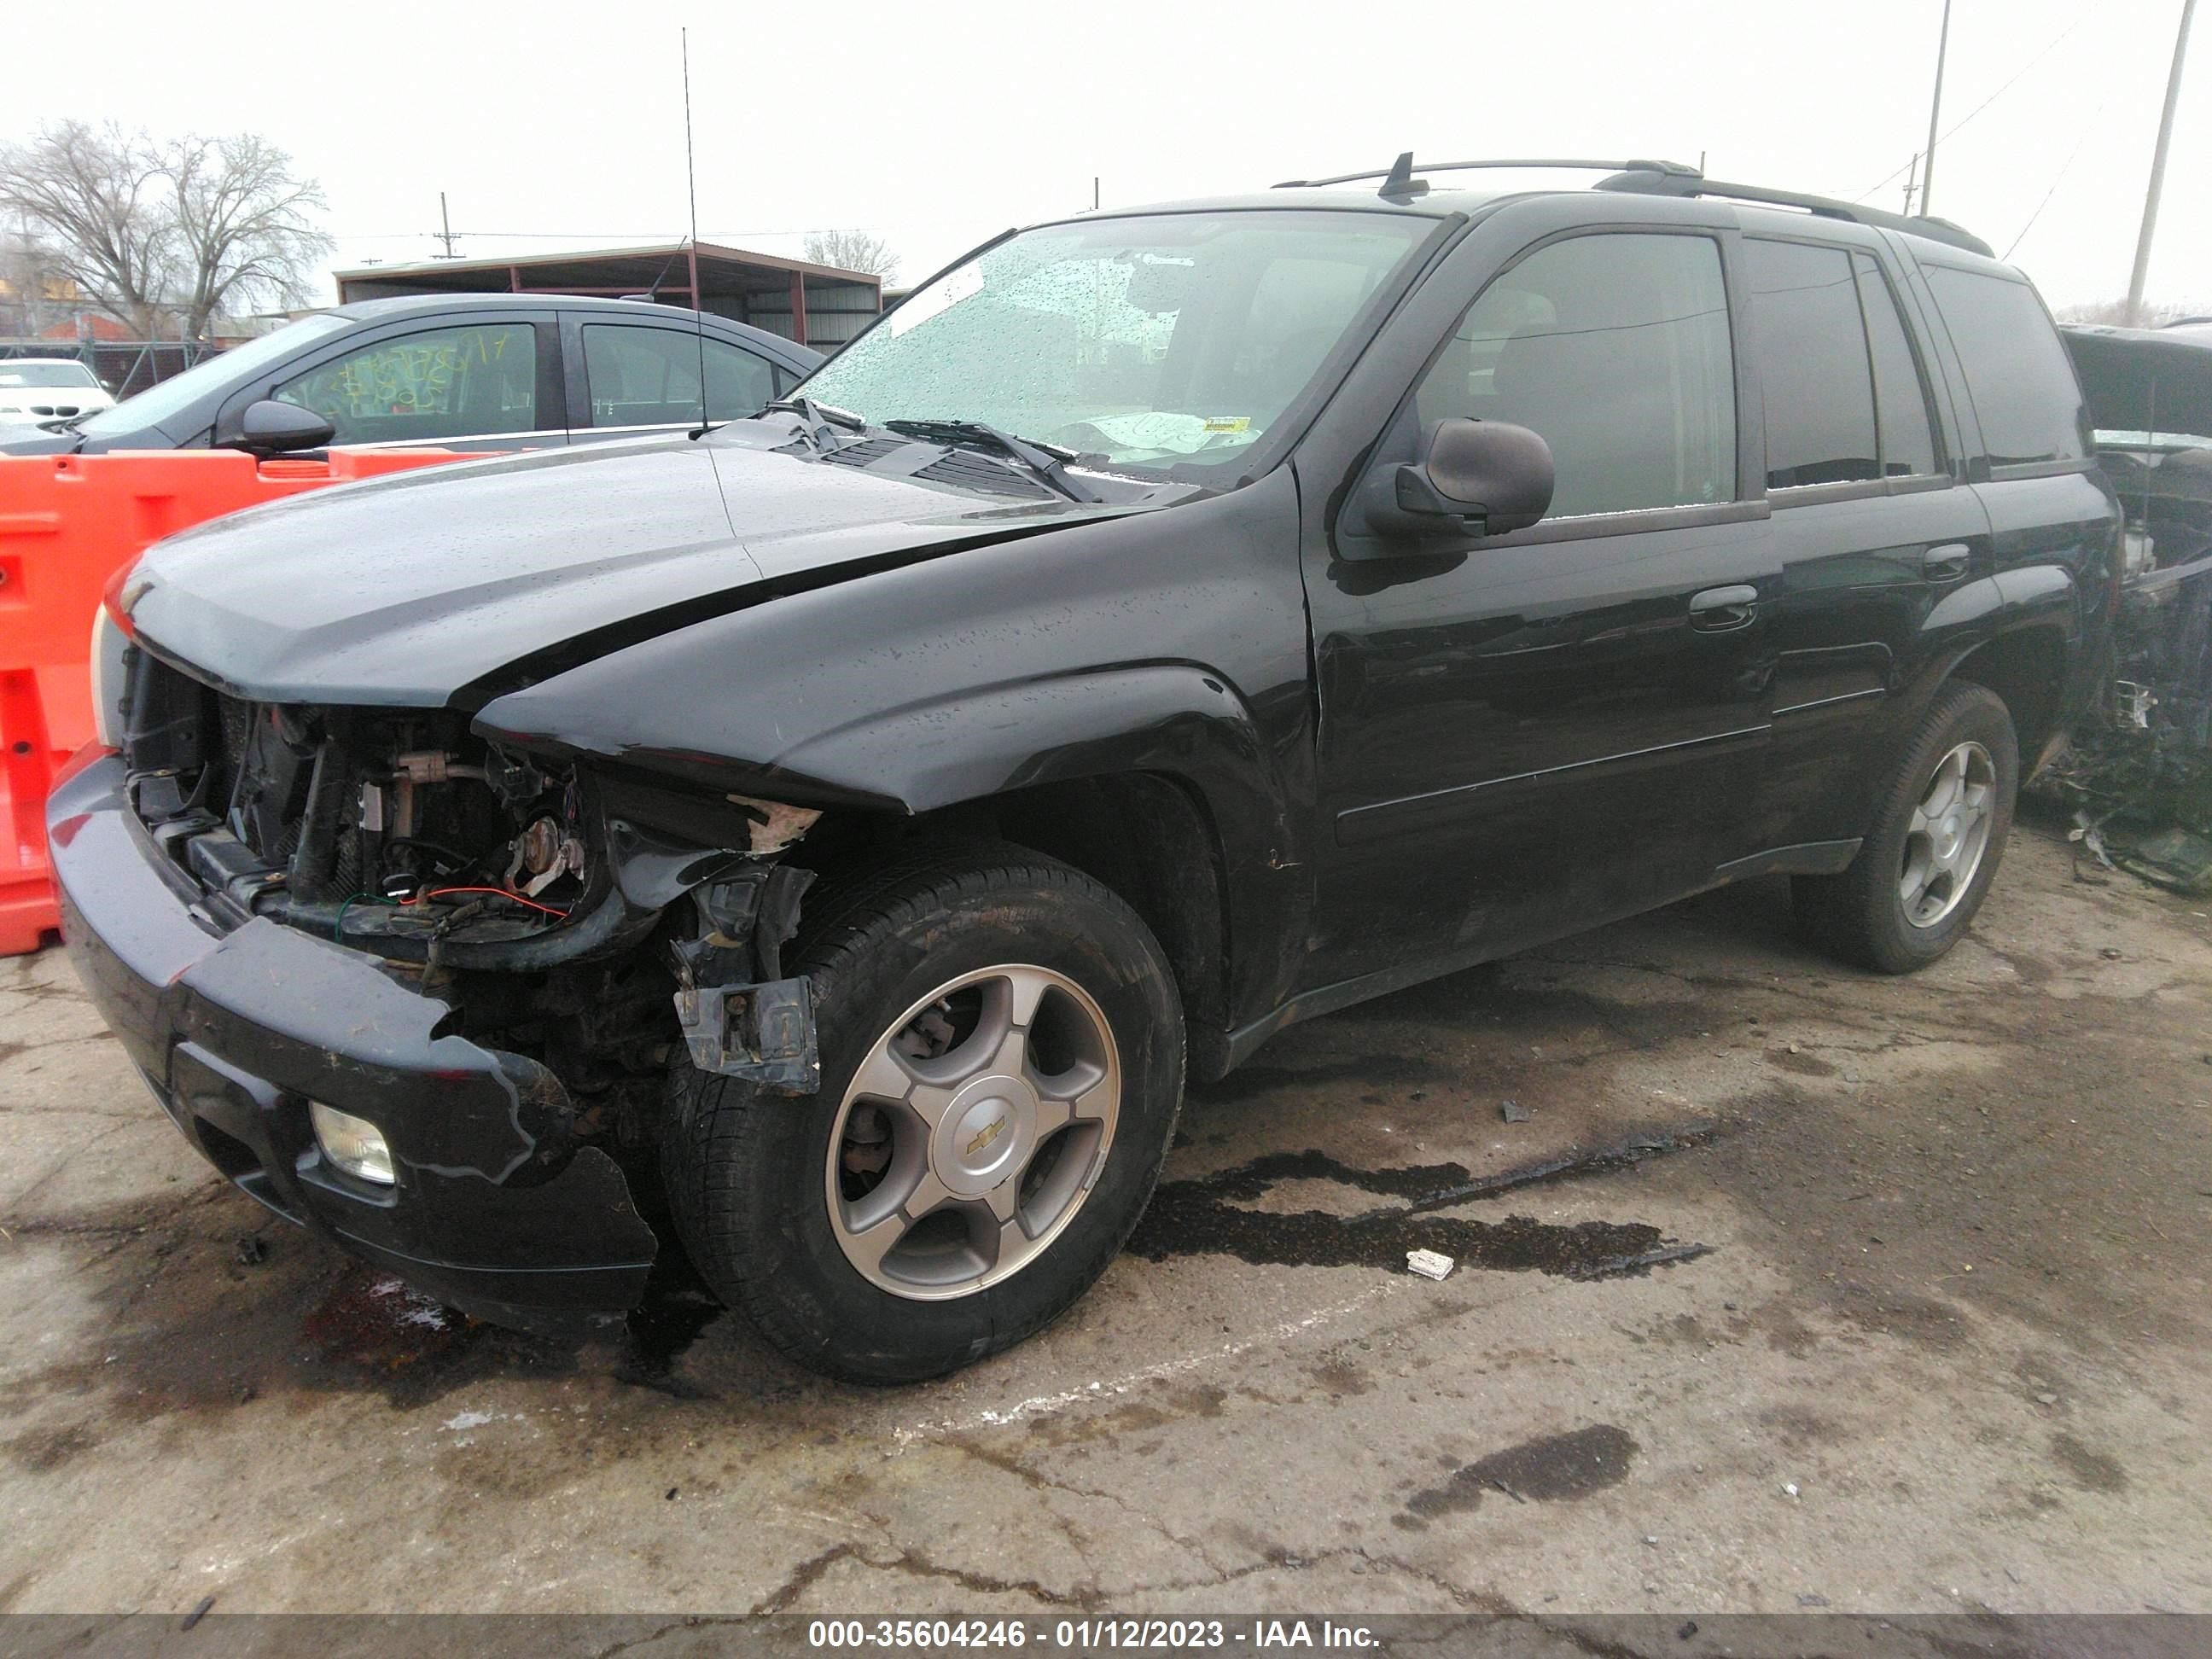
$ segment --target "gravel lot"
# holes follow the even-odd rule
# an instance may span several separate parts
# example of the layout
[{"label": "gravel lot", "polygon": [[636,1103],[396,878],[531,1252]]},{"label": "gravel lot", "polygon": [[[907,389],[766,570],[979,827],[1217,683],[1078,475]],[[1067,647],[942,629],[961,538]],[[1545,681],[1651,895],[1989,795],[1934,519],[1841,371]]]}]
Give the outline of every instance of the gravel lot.
[{"label": "gravel lot", "polygon": [[[469,1324],[264,1213],[200,1165],[131,1077],[57,950],[0,968],[0,1611],[182,1613],[213,1595],[219,1610],[1516,1611],[1539,1621],[1583,1611],[2212,1611],[2212,919],[2126,878],[2075,882],[2063,842],[2024,827],[1974,935],[1936,970],[1899,981],[1840,971],[1790,940],[1784,884],[1761,881],[1297,1029],[1189,1105],[1161,1196],[1130,1250],[1068,1318],[1026,1347],[937,1385],[889,1393],[846,1389],[793,1370],[672,1273],[624,1344],[564,1348]],[[1417,1244],[1460,1259],[1443,1284],[1403,1271]]]}]

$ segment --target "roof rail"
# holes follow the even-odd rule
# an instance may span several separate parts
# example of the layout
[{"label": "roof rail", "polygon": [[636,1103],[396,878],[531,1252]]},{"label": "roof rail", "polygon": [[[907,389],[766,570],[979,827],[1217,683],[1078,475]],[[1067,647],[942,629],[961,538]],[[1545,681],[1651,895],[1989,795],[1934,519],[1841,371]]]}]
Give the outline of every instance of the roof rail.
[{"label": "roof rail", "polygon": [[[1421,165],[1425,172],[1547,168],[1604,172],[1611,175],[1596,182],[1595,189],[1684,198],[1707,197],[1802,209],[1820,216],[1912,234],[1987,257],[1995,257],[1991,246],[1950,221],[1925,216],[1906,216],[1820,196],[1706,179],[1698,168],[1662,160],[1613,161],[1562,158],[1480,159]],[[1402,152],[1390,168],[1281,182],[1273,188],[1316,187],[1375,179],[1384,180],[1377,193],[1387,198],[1411,198],[1428,192],[1427,180],[1415,177],[1413,152]]]},{"label": "roof rail", "polygon": [[[1666,161],[1537,158],[1534,159],[1491,159],[1422,164],[1425,171],[1550,168],[1608,172],[1633,171],[1668,177],[1698,178],[1698,169]],[[1413,152],[1402,152],[1390,168],[1313,179],[1284,180],[1273,188],[1315,187],[1372,179],[1386,180],[1379,194],[1389,196],[1422,194],[1429,188],[1425,180],[1414,179]]]},{"label": "roof rail", "polygon": [[1638,163],[1632,165],[1597,183],[1594,188],[1607,191],[1679,197],[1708,197],[1805,210],[1814,216],[1916,235],[1986,257],[1996,257],[1990,246],[1950,221],[1928,216],[1908,216],[1816,195],[1711,180],[1692,173],[1686,176]]}]

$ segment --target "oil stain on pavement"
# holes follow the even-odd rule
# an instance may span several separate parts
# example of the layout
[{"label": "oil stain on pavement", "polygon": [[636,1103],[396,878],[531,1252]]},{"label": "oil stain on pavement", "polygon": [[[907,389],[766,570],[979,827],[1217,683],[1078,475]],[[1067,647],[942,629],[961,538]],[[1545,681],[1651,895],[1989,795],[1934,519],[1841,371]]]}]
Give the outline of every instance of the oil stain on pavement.
[{"label": "oil stain on pavement", "polygon": [[1516,1503],[1573,1500],[1625,1480],[1639,1448],[1633,1437],[1618,1426],[1601,1425],[1567,1433],[1528,1440],[1460,1468],[1444,1485],[1415,1492],[1393,1522],[1403,1530],[1420,1530],[1437,1516],[1477,1509],[1487,1496],[1498,1495]]},{"label": "oil stain on pavement", "polygon": [[[1636,1137],[1615,1145],[1479,1179],[1456,1163],[1365,1170],[1349,1167],[1318,1151],[1271,1154],[1201,1177],[1162,1183],[1127,1249],[1152,1261],[1188,1255],[1225,1254],[1255,1265],[1354,1267],[1403,1272],[1407,1251],[1422,1248],[1455,1257],[1464,1266],[1586,1279],[1632,1274],[1708,1253],[1709,1247],[1671,1240],[1648,1223],[1588,1221],[1562,1225],[1512,1215],[1495,1223],[1433,1212],[1443,1207],[1498,1196],[1534,1184],[1622,1168],[1711,1139],[1711,1129]],[[1317,1179],[1402,1201],[1348,1216],[1320,1210],[1272,1212],[1245,1207],[1279,1182]]]}]

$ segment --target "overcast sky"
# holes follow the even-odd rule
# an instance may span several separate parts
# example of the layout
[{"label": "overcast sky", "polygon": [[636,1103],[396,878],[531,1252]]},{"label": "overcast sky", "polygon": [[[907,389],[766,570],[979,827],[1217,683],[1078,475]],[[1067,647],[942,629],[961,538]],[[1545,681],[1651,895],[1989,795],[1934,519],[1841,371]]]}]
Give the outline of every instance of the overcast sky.
[{"label": "overcast sky", "polygon": [[[0,31],[10,64],[0,136],[20,137],[57,116],[112,117],[161,132],[253,130],[288,149],[327,191],[337,266],[428,257],[443,188],[466,254],[503,254],[680,238],[687,222],[678,28],[689,25],[702,237],[793,254],[807,229],[858,227],[886,237],[914,281],[1006,226],[1088,209],[1096,175],[1109,208],[1385,164],[1403,148],[1429,158],[1554,154],[1706,159],[1711,175],[1900,205],[1906,162],[1924,144],[1942,0],[1741,0],[1363,5],[884,3],[856,0],[774,4],[368,3],[224,9],[112,0],[97,7],[16,3]],[[1955,0],[1933,206],[2014,255],[2059,306],[2124,295],[2180,0]],[[2148,289],[2152,300],[2212,305],[2212,23],[2203,24],[2180,108]]]}]

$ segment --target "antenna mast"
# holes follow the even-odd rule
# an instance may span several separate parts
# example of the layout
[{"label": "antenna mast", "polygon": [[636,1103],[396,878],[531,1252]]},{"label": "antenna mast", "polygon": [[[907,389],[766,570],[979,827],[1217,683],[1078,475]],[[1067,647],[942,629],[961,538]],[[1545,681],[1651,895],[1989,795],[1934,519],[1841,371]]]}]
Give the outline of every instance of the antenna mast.
[{"label": "antenna mast", "polygon": [[1926,216],[1930,210],[1938,137],[1938,124],[1948,46],[1948,28],[1951,15],[1951,0],[1944,0],[1944,3],[1929,115],[1929,136],[1920,176],[1921,215]]},{"label": "antenna mast", "polygon": [[688,27],[679,31],[683,70],[683,82],[692,292],[697,350],[699,388],[699,427],[690,434],[695,441],[708,429],[708,413],[702,295],[699,288],[697,221],[691,104],[688,63]]}]

